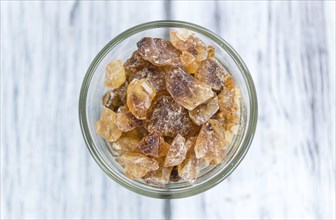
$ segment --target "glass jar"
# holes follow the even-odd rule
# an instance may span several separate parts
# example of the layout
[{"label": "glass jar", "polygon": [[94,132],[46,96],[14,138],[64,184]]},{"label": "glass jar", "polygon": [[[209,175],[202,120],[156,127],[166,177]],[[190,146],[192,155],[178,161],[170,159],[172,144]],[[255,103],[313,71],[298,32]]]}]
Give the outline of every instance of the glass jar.
[{"label": "glass jar", "polygon": [[[257,99],[254,85],[249,72],[243,61],[230,45],[220,37],[208,30],[198,25],[180,21],[155,21],[136,26],[120,34],[108,43],[98,54],[94,59],[89,67],[82,84],[79,101],[79,115],[80,123],[83,135],[88,148],[93,157],[106,174],[119,184],[135,192],[146,196],[160,198],[178,198],[191,196],[206,191],[222,181],[236,168],[247,152],[253,138],[255,132],[257,119]],[[169,31],[175,28],[184,28],[194,32],[207,44],[213,45],[216,50],[216,58],[224,65],[234,78],[240,90],[241,94],[240,122],[238,132],[234,139],[229,147],[227,160],[223,163],[213,167],[209,167],[201,171],[199,176],[195,182],[191,185],[186,181],[182,181],[175,183],[170,183],[163,187],[157,187],[148,185],[143,182],[132,180],[125,176],[122,167],[114,160],[114,154],[111,150],[108,143],[95,132],[95,123],[99,118],[102,107],[101,100],[105,90],[103,84],[106,66],[111,60],[120,59],[124,61],[136,50],[136,42],[143,37],[157,37],[169,39]]]}]

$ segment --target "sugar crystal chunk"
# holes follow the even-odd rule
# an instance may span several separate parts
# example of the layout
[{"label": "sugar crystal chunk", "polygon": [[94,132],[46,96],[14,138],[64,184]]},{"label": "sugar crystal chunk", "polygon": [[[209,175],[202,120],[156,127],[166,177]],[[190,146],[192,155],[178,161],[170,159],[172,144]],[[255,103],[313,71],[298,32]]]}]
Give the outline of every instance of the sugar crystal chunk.
[{"label": "sugar crystal chunk", "polygon": [[119,130],[126,132],[131,130],[135,128],[143,125],[143,121],[142,121],[138,119],[128,110],[126,106],[121,106],[118,110],[117,115],[116,124]]},{"label": "sugar crystal chunk", "polygon": [[153,171],[159,169],[159,164],[156,160],[139,153],[127,153],[116,157],[116,161],[125,169],[125,175],[132,179],[139,179],[146,175],[148,172]]},{"label": "sugar crystal chunk", "polygon": [[144,119],[146,118],[147,110],[150,108],[152,100],[153,100],[156,94],[155,88],[145,79],[141,79],[141,80],[134,79],[129,85],[127,91],[127,105],[130,111],[137,119]]},{"label": "sugar crystal chunk", "polygon": [[210,45],[208,45],[207,50],[208,54],[208,58],[210,59],[215,57],[215,47],[214,47]]},{"label": "sugar crystal chunk", "polygon": [[224,87],[222,91],[218,96],[218,100],[220,112],[218,113],[217,117],[222,124],[224,125],[225,129],[229,129],[237,124],[239,120],[239,113],[240,97],[240,93],[231,75],[226,75],[225,80]]},{"label": "sugar crystal chunk", "polygon": [[195,136],[191,137],[186,140],[186,145],[187,151],[190,149],[194,149],[194,148],[196,141],[197,137]]},{"label": "sugar crystal chunk", "polygon": [[170,34],[170,38],[171,42],[175,48],[176,48],[181,51],[187,51],[190,46],[187,42],[186,44],[187,39],[190,37],[190,34],[186,40],[185,37],[180,37],[184,39],[180,39],[178,35],[177,36],[177,32],[171,31]]},{"label": "sugar crystal chunk", "polygon": [[219,62],[214,59],[209,59],[202,61],[196,73],[195,74],[195,78],[199,79],[199,80],[204,82],[211,86],[214,90],[218,91],[222,89],[224,84],[224,78],[226,74],[228,74],[226,70],[224,68]]},{"label": "sugar crystal chunk", "polygon": [[126,92],[128,84],[126,81],[124,84],[119,87],[119,88],[107,91],[102,98],[102,103],[105,107],[110,109],[114,111],[117,111],[119,106],[123,104],[125,102],[126,98]]},{"label": "sugar crystal chunk", "polygon": [[159,164],[159,169],[148,173],[148,174],[143,177],[143,180],[148,184],[156,186],[162,186],[168,183],[170,178],[171,172],[173,168],[174,167],[164,167],[164,162],[162,158],[156,158]]},{"label": "sugar crystal chunk", "polygon": [[179,133],[184,136],[189,136],[195,134],[198,130],[197,126],[192,122],[188,115],[188,111],[174,101],[174,99],[169,96],[165,96],[163,95],[156,100],[153,104],[153,106],[150,110],[148,114],[148,122],[147,127],[148,131],[152,132],[157,131],[161,132],[164,136],[175,137]]},{"label": "sugar crystal chunk", "polygon": [[148,82],[152,84],[156,91],[158,92],[162,91],[166,89],[165,84],[165,72],[159,68],[151,64],[150,64],[145,67],[141,69],[133,74],[129,74],[128,78],[131,82],[134,79],[144,79],[148,80]]},{"label": "sugar crystal chunk", "polygon": [[198,67],[198,65],[196,61],[196,58],[190,53],[186,51],[183,51],[181,55],[180,54],[180,59],[183,66],[187,71],[187,72],[192,74],[196,72]]},{"label": "sugar crystal chunk", "polygon": [[174,65],[178,62],[180,53],[170,42],[160,38],[155,38],[145,37],[137,43],[138,49],[139,54],[146,60],[157,66]]},{"label": "sugar crystal chunk", "polygon": [[117,110],[118,106],[120,106],[122,103],[121,98],[112,90],[108,90],[104,95],[102,99],[102,102],[105,107],[110,109],[114,111]]},{"label": "sugar crystal chunk", "polygon": [[176,102],[181,105],[188,110],[192,110],[199,105],[205,102],[211,98],[215,95],[210,86],[196,79],[187,73],[182,69],[178,67],[175,67],[166,72],[166,84],[167,90]]},{"label": "sugar crystal chunk", "polygon": [[186,41],[193,33],[192,31],[185,29],[181,28],[183,29],[179,29],[176,33],[176,35],[179,40]]},{"label": "sugar crystal chunk", "polygon": [[196,157],[193,146],[188,151],[185,159],[182,163],[178,165],[178,175],[183,179],[191,183],[195,182],[199,173],[198,163],[198,159]]},{"label": "sugar crystal chunk", "polygon": [[179,134],[174,138],[174,139],[170,146],[169,150],[165,159],[164,166],[166,167],[170,167],[175,166],[179,164],[185,159],[187,151],[186,145],[185,141],[186,141],[184,137]]},{"label": "sugar crystal chunk", "polygon": [[157,131],[156,131],[152,133],[142,139],[138,146],[140,151],[141,152],[146,155],[148,156],[157,157],[161,157],[166,155],[167,153],[169,148],[169,144],[166,143],[161,135],[161,133]]},{"label": "sugar crystal chunk", "polygon": [[208,54],[208,49],[204,43],[200,40],[198,41],[197,41],[195,46],[194,48],[196,52],[196,60],[197,62],[201,62],[205,60],[206,58],[207,60]]},{"label": "sugar crystal chunk", "polygon": [[225,131],[220,122],[214,119],[210,119],[207,123],[203,125],[199,134],[197,137],[195,145],[195,153],[197,158],[202,158],[209,162],[209,164],[213,165],[217,164],[221,162],[225,159],[226,155],[226,151],[227,145],[225,139]]},{"label": "sugar crystal chunk", "polygon": [[119,154],[122,154],[134,152],[138,152],[138,145],[140,141],[140,137],[139,139],[136,135],[131,134],[134,132],[126,132],[128,133],[123,133],[121,137],[115,142],[111,144],[111,148]]},{"label": "sugar crystal chunk", "polygon": [[111,109],[104,107],[103,107],[100,118],[96,123],[96,130],[99,135],[108,141],[112,142],[117,140],[121,135],[122,133],[118,128],[115,123],[116,121],[116,113],[111,110]]},{"label": "sugar crystal chunk", "polygon": [[[137,50],[136,50],[128,60],[124,63],[124,67],[128,75],[135,73],[139,71],[150,64],[149,62],[143,59],[143,58]],[[132,81],[131,79],[129,82]]]},{"label": "sugar crystal chunk", "polygon": [[114,89],[118,88],[125,82],[126,78],[125,72],[122,61],[120,60],[116,60],[109,63],[106,68],[105,80],[104,83],[105,87],[111,88],[115,88]]},{"label": "sugar crystal chunk", "polygon": [[215,96],[215,97],[206,103],[204,103],[198,106],[194,109],[190,111],[189,110],[189,115],[193,122],[199,125],[206,123],[219,109],[218,100],[217,96]]},{"label": "sugar crystal chunk", "polygon": [[170,33],[170,39],[174,47],[181,51],[186,51],[190,53],[195,56],[197,62],[200,62],[204,60],[208,57],[208,49],[206,45],[194,34],[190,32],[188,34],[184,34],[179,31],[176,32],[172,31]]}]

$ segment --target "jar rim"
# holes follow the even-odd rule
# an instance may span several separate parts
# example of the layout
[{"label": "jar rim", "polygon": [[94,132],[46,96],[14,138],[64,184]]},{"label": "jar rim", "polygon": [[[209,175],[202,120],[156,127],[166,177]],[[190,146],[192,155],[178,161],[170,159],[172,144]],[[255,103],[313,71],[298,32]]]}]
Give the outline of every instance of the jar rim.
[{"label": "jar rim", "polygon": [[[157,198],[182,198],[198,194],[207,190],[213,187],[222,181],[232,173],[240,163],[246,154],[253,139],[256,128],[258,111],[257,97],[255,87],[251,76],[247,67],[236,51],[223,39],[219,36],[211,31],[205,28],[195,24],[183,21],[173,20],[159,20],[140,24],[125,31],[118,35],[109,42],[100,51],[95,57],[91,63],[85,75],[80,92],[79,101],[79,119],[80,125],[85,142],[90,153],[98,164],[108,176],[121,185],[134,192],[147,196]],[[143,189],[139,189],[135,187],[129,182],[125,181],[112,171],[97,151],[89,129],[87,118],[86,103],[87,105],[87,96],[91,81],[97,67],[104,57],[119,43],[130,36],[143,31],[157,28],[185,28],[202,34],[218,44],[233,60],[240,70],[246,83],[248,90],[248,96],[250,111],[248,123],[246,125],[246,129],[247,133],[240,145],[236,155],[232,160],[231,164],[228,169],[224,169],[215,176],[213,177],[211,182],[206,181],[190,189],[186,188],[181,192],[173,194],[170,192],[166,192]]]}]

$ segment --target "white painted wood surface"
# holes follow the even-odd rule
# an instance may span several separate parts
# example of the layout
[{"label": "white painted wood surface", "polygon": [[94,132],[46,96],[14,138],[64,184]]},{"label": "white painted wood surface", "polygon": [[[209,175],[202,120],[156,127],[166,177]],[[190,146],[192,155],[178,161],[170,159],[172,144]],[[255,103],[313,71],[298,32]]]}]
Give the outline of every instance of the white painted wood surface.
[{"label": "white painted wood surface", "polygon": [[[47,2],[17,2],[1,1],[1,218],[6,219],[167,219],[171,218],[206,219],[335,219],[335,13],[335,2],[224,2],[220,1],[172,2],[153,1],[149,2],[81,2],[77,1]],[[228,179],[207,192],[190,198],[175,200],[161,200],[143,197],[127,190],[108,178],[94,161],[86,148],[79,126],[77,110],[79,91],[86,70],[92,59],[107,42],[122,31],[139,23],[160,19],[176,19],[188,21],[204,26],[219,34],[236,49],[248,66],[255,81],[259,102],[259,117],[257,130],[254,141],[245,159]]]}]

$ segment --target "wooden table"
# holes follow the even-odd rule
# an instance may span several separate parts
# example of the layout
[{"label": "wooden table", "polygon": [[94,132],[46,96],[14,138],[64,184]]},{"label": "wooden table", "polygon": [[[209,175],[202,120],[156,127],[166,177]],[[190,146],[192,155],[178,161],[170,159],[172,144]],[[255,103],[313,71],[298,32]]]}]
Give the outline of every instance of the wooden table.
[{"label": "wooden table", "polygon": [[[335,2],[226,2],[222,1],[172,2],[155,1],[109,2],[51,1],[45,2],[1,1],[1,217],[5,219],[108,219],[159,219],[163,218],[224,219],[260,218],[321,219],[335,218],[335,18]],[[219,34],[234,47],[246,63],[254,79],[258,95],[259,105],[258,125],[253,143],[245,159],[229,178],[209,191],[189,198],[176,200],[158,200],[138,195],[122,187],[106,176],[90,155],[83,140],[78,121],[78,97],[83,77],[92,59],[105,44],[119,33],[137,24],[158,19],[175,19],[189,21],[203,26]]]}]

